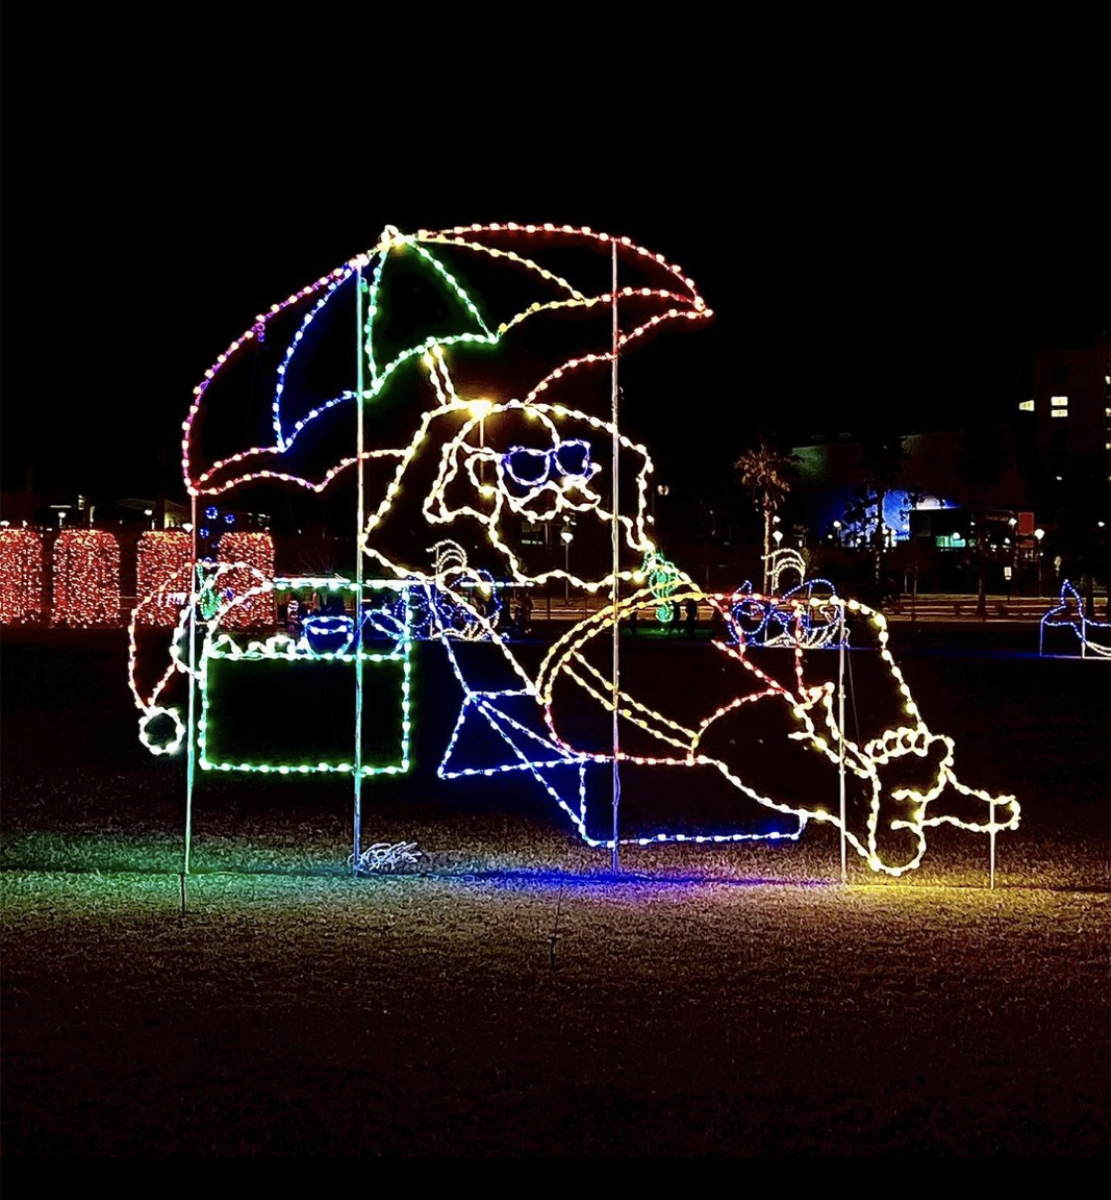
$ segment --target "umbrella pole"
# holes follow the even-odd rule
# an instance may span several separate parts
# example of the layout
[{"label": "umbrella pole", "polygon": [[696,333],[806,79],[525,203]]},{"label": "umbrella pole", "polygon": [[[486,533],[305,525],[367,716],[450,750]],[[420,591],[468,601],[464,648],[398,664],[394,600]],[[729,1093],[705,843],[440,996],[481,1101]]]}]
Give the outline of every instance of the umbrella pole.
[{"label": "umbrella pole", "polygon": [[838,714],[839,736],[839,800],[840,834],[841,884],[847,883],[847,839],[846,835],[847,823],[845,736],[845,689],[844,685],[846,645],[845,606],[842,602],[840,608],[838,662]]},{"label": "umbrella pole", "polygon": [[364,416],[363,335],[363,275],[361,265],[356,268],[356,405],[357,409],[356,464],[357,497],[356,508],[355,615],[355,699],[353,777],[353,872],[359,874],[361,846],[363,765],[362,758],[363,677],[362,626],[363,592],[363,555],[361,541],[365,520],[364,465]]},{"label": "umbrella pole", "polygon": [[619,855],[619,813],[620,791],[619,756],[619,680],[620,658],[620,623],[618,610],[620,530],[618,515],[619,507],[619,457],[620,443],[618,419],[619,412],[618,361],[619,337],[617,283],[617,242],[613,240],[612,245],[612,304],[611,399],[613,508],[611,526],[612,572],[611,597],[613,646],[612,678],[613,746],[612,775],[612,813],[613,817],[611,867],[615,873],[620,870]]},{"label": "umbrella pole", "polygon": [[195,750],[196,731],[195,712],[196,672],[196,612],[198,599],[197,576],[197,497],[195,493],[191,496],[191,528],[190,583],[188,595],[189,611],[189,668],[187,710],[187,752],[186,803],[182,876],[190,874],[192,830],[192,813],[195,778],[196,755]]}]

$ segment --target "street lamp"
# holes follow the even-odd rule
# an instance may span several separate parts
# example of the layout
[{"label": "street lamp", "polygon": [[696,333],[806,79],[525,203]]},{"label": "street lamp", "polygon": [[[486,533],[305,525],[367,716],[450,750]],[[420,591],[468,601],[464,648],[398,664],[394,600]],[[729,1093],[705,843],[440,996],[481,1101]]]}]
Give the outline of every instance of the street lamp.
[{"label": "street lamp", "polygon": [[1012,538],[1006,539],[1004,543],[1012,545],[1010,566],[1007,570],[1008,590],[1008,599],[1010,595],[1010,580],[1018,574],[1018,559],[1019,539],[1017,533],[1017,517],[1012,515],[1008,520],[1008,524],[1012,532]]},{"label": "street lamp", "polygon": [[565,556],[565,603],[569,601],[569,548],[574,536],[570,529],[566,527],[559,534],[564,544]]},{"label": "street lamp", "polygon": [[1034,538],[1036,539],[1038,592],[1039,598],[1042,594],[1042,567],[1041,542],[1045,535],[1045,530],[1037,527],[1034,531]]},{"label": "street lamp", "polygon": [[670,490],[669,485],[665,484],[659,484],[652,494],[652,506],[651,519],[653,524],[655,524],[656,518],[656,496],[663,498],[667,497]]}]

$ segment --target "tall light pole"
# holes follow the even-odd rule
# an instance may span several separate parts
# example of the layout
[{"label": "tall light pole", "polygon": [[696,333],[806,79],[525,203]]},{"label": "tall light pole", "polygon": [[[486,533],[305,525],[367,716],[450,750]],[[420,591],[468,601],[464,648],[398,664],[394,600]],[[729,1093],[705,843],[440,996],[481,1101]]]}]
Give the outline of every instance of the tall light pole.
[{"label": "tall light pole", "polygon": [[1009,565],[1010,575],[1008,579],[1008,600],[1010,596],[1012,582],[1015,587],[1019,587],[1018,573],[1018,550],[1017,517],[1011,516],[1008,521],[1011,532],[1010,538],[1008,540],[1011,546],[1011,561]]},{"label": "tall light pole", "polygon": [[1037,527],[1034,531],[1034,537],[1036,540],[1036,564],[1038,588],[1038,596],[1042,596],[1042,559],[1041,544],[1045,534],[1045,530]]},{"label": "tall light pole", "polygon": [[569,527],[565,527],[560,534],[561,539],[564,543],[565,559],[565,603],[569,602],[569,549],[574,536]]}]

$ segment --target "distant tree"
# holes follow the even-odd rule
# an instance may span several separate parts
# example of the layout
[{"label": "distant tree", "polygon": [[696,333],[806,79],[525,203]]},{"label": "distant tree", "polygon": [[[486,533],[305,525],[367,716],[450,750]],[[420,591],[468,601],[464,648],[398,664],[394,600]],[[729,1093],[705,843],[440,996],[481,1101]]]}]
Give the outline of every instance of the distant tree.
[{"label": "distant tree", "polygon": [[776,512],[781,507],[790,491],[797,456],[781,453],[770,446],[765,438],[761,437],[759,447],[744,453],[737,459],[734,465],[740,476],[741,485],[762,513],[764,524],[763,549],[763,593],[768,592],[773,519]]},{"label": "distant tree", "polygon": [[884,518],[884,505],[887,496],[901,478],[907,454],[902,437],[884,433],[876,433],[864,437],[859,468],[869,485],[871,503],[875,510],[875,520],[871,527],[874,556],[874,577],[877,587],[882,587],[884,576],[884,559],[887,548],[887,528]]},{"label": "distant tree", "polygon": [[921,541],[915,531],[913,514],[918,510],[927,493],[918,483],[908,483],[905,487],[905,506],[899,512],[908,525],[909,535],[901,548],[896,548],[896,555],[901,554],[902,560],[913,576],[913,585],[911,589],[911,619],[913,624],[916,617],[916,608],[919,576],[922,563],[922,550]]},{"label": "distant tree", "polygon": [[871,546],[874,538],[874,527],[877,511],[877,495],[872,489],[862,486],[853,489],[845,496],[841,519],[843,530],[842,539],[846,544],[855,548]]}]

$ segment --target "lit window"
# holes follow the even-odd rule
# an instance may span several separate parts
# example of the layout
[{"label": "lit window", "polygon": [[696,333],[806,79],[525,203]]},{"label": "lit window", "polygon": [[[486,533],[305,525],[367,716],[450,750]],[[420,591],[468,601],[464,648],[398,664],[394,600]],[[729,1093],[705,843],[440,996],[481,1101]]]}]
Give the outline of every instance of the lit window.
[{"label": "lit window", "polygon": [[1031,412],[1035,411],[1035,400],[1027,400],[1019,403],[1019,411]]},{"label": "lit window", "polygon": [[1055,418],[1064,418],[1068,416],[1068,412],[1067,409],[1053,409],[1050,415]]},{"label": "lit window", "polygon": [[1055,408],[1062,407],[1067,407],[1068,403],[1068,397],[1063,395],[1051,396],[1051,406]]}]

